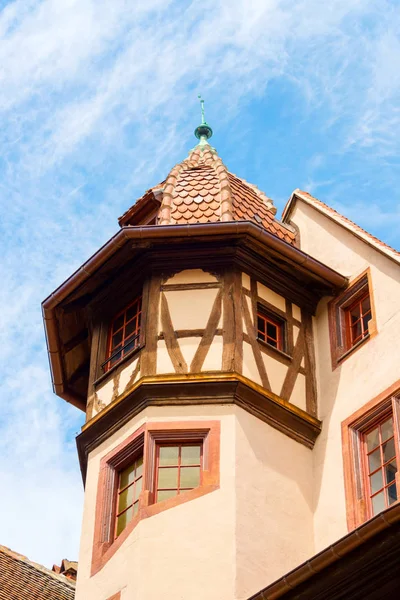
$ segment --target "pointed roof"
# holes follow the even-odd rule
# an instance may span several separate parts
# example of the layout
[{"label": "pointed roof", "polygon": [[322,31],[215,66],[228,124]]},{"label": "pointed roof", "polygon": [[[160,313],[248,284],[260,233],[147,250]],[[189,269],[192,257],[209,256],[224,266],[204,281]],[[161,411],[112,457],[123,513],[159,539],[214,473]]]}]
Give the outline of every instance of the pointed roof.
[{"label": "pointed roof", "polygon": [[149,223],[148,216],[156,225],[186,225],[190,224],[235,221],[252,221],[263,227],[269,232],[290,244],[295,245],[295,233],[291,227],[275,219],[276,209],[271,199],[255,186],[229,172],[214,148],[202,136],[198,145],[190,152],[188,157],[172,169],[164,182],[148,190],[118,221],[121,227],[129,225],[135,226]]}]

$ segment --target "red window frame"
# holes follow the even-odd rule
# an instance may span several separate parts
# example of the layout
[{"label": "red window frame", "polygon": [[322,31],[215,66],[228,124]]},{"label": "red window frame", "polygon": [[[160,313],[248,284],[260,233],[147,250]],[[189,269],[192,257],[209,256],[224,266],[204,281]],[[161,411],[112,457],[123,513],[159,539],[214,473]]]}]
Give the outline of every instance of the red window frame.
[{"label": "red window frame", "polygon": [[[142,451],[118,472],[118,483],[116,487],[115,512],[115,522],[114,537],[117,538],[127,526],[130,520],[138,513],[139,507],[139,497],[143,488],[144,466],[144,456]],[[132,501],[128,506],[119,512],[119,506],[121,494],[122,494],[130,488],[133,488]],[[123,472],[130,466],[134,466],[134,475],[133,480],[121,488],[121,477]],[[132,507],[132,513],[128,521],[126,522],[124,527],[118,532],[118,525],[119,517],[128,512]],[[140,481],[140,489],[139,494],[136,493],[138,485]],[[136,463],[141,459],[140,466]],[[138,473],[138,468],[140,467],[139,476]]]},{"label": "red window frame", "polygon": [[[344,309],[345,314],[346,330],[347,348],[350,349],[360,342],[369,335],[369,330],[368,325],[372,317],[371,299],[368,291],[367,291],[356,299],[352,304]],[[369,307],[364,313],[363,304],[367,298],[369,301]],[[357,319],[352,322],[352,313],[357,309]],[[356,336],[354,330],[359,324],[360,328],[360,333]],[[369,319],[365,323],[365,319],[369,314]]]},{"label": "red window frame", "polygon": [[[154,502],[157,503],[175,496],[179,496],[183,492],[191,490],[202,485],[203,465],[203,441],[194,441],[178,442],[172,443],[158,443],[156,446],[156,451],[155,472],[154,479],[155,483],[154,488]],[[194,487],[185,487],[181,486],[181,475],[183,470],[192,467],[200,468],[199,484]],[[177,480],[177,487],[159,487],[159,478],[160,470],[173,469],[178,469]],[[160,449],[167,447],[174,447],[179,449],[178,454],[178,460],[176,464],[166,465],[160,465]],[[200,449],[200,460],[196,463],[182,465],[182,447],[192,447],[194,446],[199,447]],[[162,492],[165,491],[177,492],[167,498],[160,500],[158,498],[158,492]]]},{"label": "red window frame", "polygon": [[[142,297],[140,296],[114,316],[109,328],[107,346],[106,360],[102,366],[105,373],[112,367],[117,364],[128,354],[139,347],[140,342],[142,303]],[[137,308],[132,312],[132,308]]]},{"label": "red window frame", "polygon": [[[388,411],[376,421],[362,434],[363,463],[363,469],[367,503],[369,517],[374,516],[394,503],[398,501],[397,476],[399,461],[394,416],[393,411]],[[378,430],[378,443],[372,446],[368,450],[368,437],[374,430]],[[391,435],[386,436],[382,431],[382,426],[386,424],[390,419],[392,422],[392,430]],[[371,467],[370,456],[375,455],[376,459],[379,453],[379,466]],[[374,510],[375,499],[383,495],[384,505],[379,507],[377,503],[377,510]],[[387,468],[395,462],[395,470],[392,478],[388,480],[388,475],[390,472]],[[383,455],[389,445],[394,448],[387,458]],[[381,481],[376,489],[372,489],[372,483],[374,476],[376,481]],[[397,496],[389,502],[389,494]]]},{"label": "red window frame", "polygon": [[[283,322],[279,320],[272,317],[266,313],[261,310],[257,310],[257,335],[258,339],[267,344],[273,348],[283,351],[284,349],[284,326]],[[268,334],[268,324],[275,327],[276,332],[275,336]],[[260,319],[264,325],[262,330],[260,328]]]}]

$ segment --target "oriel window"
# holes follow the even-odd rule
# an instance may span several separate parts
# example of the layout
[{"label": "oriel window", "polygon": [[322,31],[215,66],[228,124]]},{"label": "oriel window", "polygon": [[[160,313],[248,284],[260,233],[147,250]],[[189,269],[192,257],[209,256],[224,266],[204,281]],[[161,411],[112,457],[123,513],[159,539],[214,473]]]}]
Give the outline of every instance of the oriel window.
[{"label": "oriel window", "polygon": [[279,350],[284,351],[284,322],[265,312],[260,308],[258,308],[257,315],[257,335],[258,339]]}]

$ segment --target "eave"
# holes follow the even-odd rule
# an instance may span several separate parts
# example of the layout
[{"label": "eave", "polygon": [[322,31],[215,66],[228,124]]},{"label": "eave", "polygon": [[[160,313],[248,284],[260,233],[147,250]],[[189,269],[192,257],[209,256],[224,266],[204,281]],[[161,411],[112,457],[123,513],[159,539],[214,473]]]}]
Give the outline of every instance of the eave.
[{"label": "eave", "polygon": [[[61,342],[56,311],[68,301],[70,313],[74,310],[74,303],[82,309],[96,291],[96,287],[104,284],[112,271],[136,256],[149,257],[142,266],[168,271],[172,264],[180,264],[181,268],[194,268],[195,263],[200,267],[207,262],[222,265],[224,260],[234,260],[242,270],[252,269],[262,278],[263,270],[268,278],[268,261],[273,261],[277,268],[286,270],[285,278],[290,287],[292,276],[306,280],[302,301],[309,303],[309,308],[313,313],[320,298],[325,295],[332,295],[347,285],[347,278],[252,222],[240,221],[186,225],[124,227],[43,302],[42,307],[54,393],[85,411],[86,400],[84,393],[78,393],[66,376],[63,362],[66,344],[85,343],[85,325],[76,331],[71,339]],[[86,377],[86,364],[81,364],[75,371],[77,377]],[[158,253],[156,265],[150,265],[150,254],[155,247]]]}]

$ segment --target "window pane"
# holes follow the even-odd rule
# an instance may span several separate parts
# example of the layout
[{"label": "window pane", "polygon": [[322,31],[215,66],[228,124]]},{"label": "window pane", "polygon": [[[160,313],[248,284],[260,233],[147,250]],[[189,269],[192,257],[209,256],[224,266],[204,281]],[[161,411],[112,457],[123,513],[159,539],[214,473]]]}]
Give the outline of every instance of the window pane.
[{"label": "window pane", "polygon": [[371,453],[368,458],[369,464],[369,472],[373,472],[374,471],[381,466],[380,451],[379,447],[378,449]]},{"label": "window pane", "polygon": [[380,470],[374,474],[370,477],[371,493],[372,494],[378,492],[381,488],[382,490],[383,484],[382,471]]},{"label": "window pane", "polygon": [[160,501],[165,500],[169,498],[173,497],[177,495],[177,490],[168,490],[164,491],[158,491],[157,494],[157,502]]},{"label": "window pane", "polygon": [[125,329],[125,337],[128,337],[136,331],[137,325],[137,319],[133,319],[130,323],[128,323]]},{"label": "window pane", "polygon": [[273,338],[273,339],[277,339],[277,328],[276,326],[272,324],[267,322],[267,336]]},{"label": "window pane", "polygon": [[141,476],[143,472],[143,456],[141,456],[137,458],[135,462],[136,470],[136,476],[137,478]]},{"label": "window pane", "polygon": [[199,445],[195,446],[183,446],[181,449],[181,465],[195,465],[200,464],[200,446]]},{"label": "window pane", "polygon": [[277,348],[277,341],[275,339],[267,338],[267,341],[270,346]]},{"label": "window pane", "polygon": [[122,489],[134,481],[135,471],[135,463],[133,463],[127,467],[123,470],[121,471],[120,476],[120,480],[119,489]]},{"label": "window pane", "polygon": [[378,494],[372,498],[372,503],[373,515],[375,515],[385,509],[385,504],[384,493],[383,491]]},{"label": "window pane", "polygon": [[122,341],[122,330],[119,331],[119,332],[113,335],[112,340],[112,348],[116,348]]},{"label": "window pane", "polygon": [[141,476],[141,478],[137,480],[134,487],[135,487],[134,494],[134,501],[138,500],[140,494],[142,490],[142,485],[143,479]]},{"label": "window pane", "polygon": [[119,496],[118,509],[118,513],[120,513],[131,505],[133,501],[133,497],[134,485],[131,485],[122,492],[121,492]]},{"label": "window pane", "polygon": [[121,358],[121,351],[117,353],[116,353],[110,361],[111,366],[112,365],[119,361]]},{"label": "window pane", "polygon": [[362,302],[362,310],[363,314],[366,314],[371,308],[370,302],[370,298],[368,295]]},{"label": "window pane", "polygon": [[359,304],[356,304],[353,309],[350,310],[351,324],[353,324],[360,319],[360,308]]},{"label": "window pane", "polygon": [[172,488],[174,489],[178,487],[178,467],[173,467],[171,468],[160,468],[158,472],[158,489],[165,488]]},{"label": "window pane", "polygon": [[392,416],[391,418],[384,422],[381,426],[381,431],[382,441],[384,441],[393,436],[393,421]]},{"label": "window pane", "polygon": [[356,324],[352,326],[352,335],[353,343],[355,343],[361,336],[361,321],[357,321],[357,323]]},{"label": "window pane", "polygon": [[375,448],[379,445],[379,429],[377,426],[376,428],[366,435],[367,446],[368,452],[369,452]]},{"label": "window pane", "polygon": [[395,447],[394,438],[392,438],[392,439],[382,445],[383,449],[383,453],[384,461],[385,462],[389,460],[394,457],[395,457]]},{"label": "window pane", "polygon": [[395,460],[388,464],[384,467],[386,484],[388,484],[394,481],[395,481],[395,476],[397,471],[397,467],[396,460]]},{"label": "window pane", "polygon": [[200,467],[184,467],[181,469],[180,488],[194,488],[200,485]]},{"label": "window pane", "polygon": [[387,488],[387,492],[388,496],[387,497],[389,506],[395,502],[397,501],[397,495],[396,484],[392,484]]},{"label": "window pane", "polygon": [[123,325],[124,321],[124,315],[122,315],[116,319],[113,324],[113,332],[115,332],[119,330]]},{"label": "window pane", "polygon": [[135,348],[137,344],[137,339],[134,339],[134,336],[129,339],[127,339],[125,340],[124,351],[125,354]]},{"label": "window pane", "polygon": [[160,447],[159,452],[159,462],[160,466],[171,465],[178,465],[179,447],[167,446],[163,446],[165,447]]},{"label": "window pane", "polygon": [[117,518],[117,525],[116,534],[117,536],[124,530],[126,526],[132,518],[133,512],[133,508],[131,507],[125,512]]},{"label": "window pane", "polygon": [[139,309],[139,303],[137,302],[135,302],[131,307],[127,309],[126,316],[126,321],[130,321],[137,313]]},{"label": "window pane", "polygon": [[264,334],[265,334],[265,322],[263,318],[258,317],[258,330]]},{"label": "window pane", "polygon": [[133,513],[135,516],[138,512],[139,506],[139,501],[138,501],[134,503],[133,508]]},{"label": "window pane", "polygon": [[370,313],[363,317],[363,321],[364,333],[366,334],[368,331],[368,324],[371,319],[371,315]]}]

